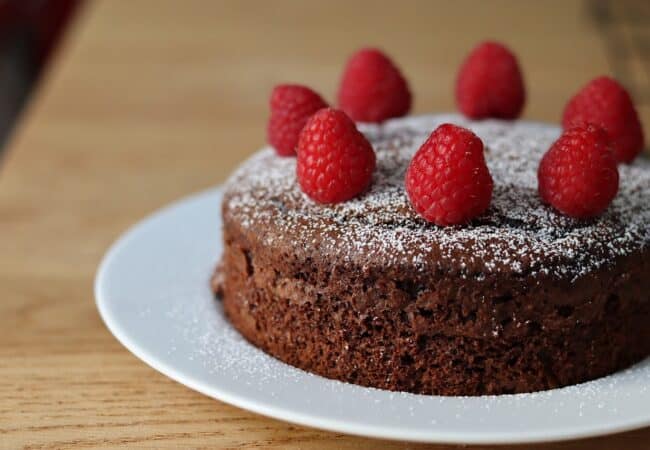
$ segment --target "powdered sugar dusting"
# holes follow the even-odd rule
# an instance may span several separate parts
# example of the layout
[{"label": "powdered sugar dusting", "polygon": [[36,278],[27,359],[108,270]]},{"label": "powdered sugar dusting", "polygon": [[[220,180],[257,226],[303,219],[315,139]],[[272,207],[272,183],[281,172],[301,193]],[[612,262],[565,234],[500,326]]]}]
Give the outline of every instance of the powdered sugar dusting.
[{"label": "powdered sugar dusting", "polygon": [[[646,201],[650,188],[650,168],[644,163],[620,166],[621,184],[619,193],[610,208],[599,218],[588,221],[578,221],[561,215],[541,203],[537,193],[537,168],[542,155],[559,135],[558,127],[521,121],[509,122],[493,120],[472,122],[455,115],[414,117],[389,121],[381,126],[362,124],[358,127],[370,140],[377,154],[377,166],[371,188],[359,197],[337,205],[318,205],[302,193],[295,178],[295,158],[280,158],[269,147],[262,150],[242,165],[229,180],[226,195],[227,208],[243,228],[255,231],[265,230],[262,237],[268,246],[277,241],[288,242],[303,250],[318,245],[318,251],[362,266],[375,264],[408,265],[420,270],[455,267],[465,276],[483,277],[487,274],[505,272],[520,275],[546,275],[574,279],[615,261],[617,257],[644,249],[650,242],[650,202]],[[492,204],[488,211],[468,225],[443,228],[427,223],[411,208],[404,190],[404,173],[413,154],[436,127],[445,121],[471,128],[486,144],[486,160],[495,183]]]}]

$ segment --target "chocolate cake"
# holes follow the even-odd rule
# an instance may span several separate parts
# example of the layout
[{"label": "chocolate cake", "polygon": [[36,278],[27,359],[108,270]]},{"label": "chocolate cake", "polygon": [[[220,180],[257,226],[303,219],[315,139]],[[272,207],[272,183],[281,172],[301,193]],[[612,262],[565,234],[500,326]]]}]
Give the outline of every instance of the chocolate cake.
[{"label": "chocolate cake", "polygon": [[[528,392],[575,384],[611,373],[650,355],[650,164],[620,165],[620,192],[601,217],[581,222],[559,214],[539,201],[536,173],[540,158],[561,131],[555,126],[518,121],[471,121],[453,115],[413,117],[358,127],[374,146],[378,162],[370,190],[349,201],[333,205],[318,205],[302,193],[295,178],[295,158],[279,157],[269,147],[254,155],[235,172],[226,186],[222,208],[225,251],[212,283],[231,322],[251,343],[286,363],[326,377],[381,389],[444,395],[474,395]],[[474,131],[485,142],[487,163],[495,182],[490,210],[467,225],[441,228],[426,222],[411,207],[404,191],[404,173],[413,154],[433,129],[443,122],[457,123]]]}]

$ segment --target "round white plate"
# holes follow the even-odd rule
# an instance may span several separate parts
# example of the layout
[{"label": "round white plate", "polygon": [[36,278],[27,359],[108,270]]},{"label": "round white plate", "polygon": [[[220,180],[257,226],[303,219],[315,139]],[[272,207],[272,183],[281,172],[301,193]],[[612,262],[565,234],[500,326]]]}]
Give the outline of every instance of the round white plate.
[{"label": "round white plate", "polygon": [[334,431],[374,437],[415,441],[458,443],[507,443],[548,441],[598,435],[650,425],[650,358],[632,368],[601,379],[575,386],[533,394],[475,397],[443,397],[395,393],[338,382],[307,373],[278,361],[247,343],[227,322],[209,287],[209,278],[222,249],[220,211],[221,190],[215,189],[191,197],[158,212],[131,229],[115,243],[103,260],[97,274],[95,288],[99,312],[110,330],[123,345],[150,366],[182,384],[214,398],[261,414],[296,423]]}]

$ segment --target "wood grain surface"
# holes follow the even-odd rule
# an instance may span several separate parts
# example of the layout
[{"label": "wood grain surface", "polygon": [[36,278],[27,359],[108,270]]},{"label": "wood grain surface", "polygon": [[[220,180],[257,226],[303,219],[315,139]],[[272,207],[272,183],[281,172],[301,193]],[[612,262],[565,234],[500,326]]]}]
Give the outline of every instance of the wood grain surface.
[{"label": "wood grain surface", "polygon": [[[306,82],[332,100],[343,61],[357,47],[370,44],[384,47],[401,65],[415,91],[415,112],[453,110],[452,83],[459,63],[472,44],[487,37],[506,41],[520,56],[529,92],[526,117],[556,122],[567,97],[592,76],[612,72],[611,53],[585,2],[417,2],[408,0],[376,2],[132,1],[95,1],[83,8],[50,69],[26,109],[1,164],[0,183],[0,448],[113,448],[117,446],[157,448],[220,448],[345,449],[452,448],[379,441],[318,431],[258,416],[200,395],[160,375],[126,351],[106,330],[95,309],[92,286],[97,263],[109,245],[124,229],[157,208],[190,193],[221,183],[235,165],[264,143],[267,95],[273,84],[284,81]],[[534,447],[549,449],[649,449],[650,428],[604,438]],[[640,105],[646,130],[650,130],[650,108]]]}]

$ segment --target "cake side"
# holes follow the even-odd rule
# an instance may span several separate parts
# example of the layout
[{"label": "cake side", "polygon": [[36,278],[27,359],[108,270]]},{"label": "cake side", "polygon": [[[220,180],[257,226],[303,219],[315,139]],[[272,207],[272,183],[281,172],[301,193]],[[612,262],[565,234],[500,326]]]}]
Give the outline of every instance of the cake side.
[{"label": "cake side", "polygon": [[[372,315],[377,311],[389,309],[409,317],[420,316],[427,320],[412,325],[416,329],[424,327],[443,333],[479,338],[522,338],[537,330],[552,332],[572,327],[577,323],[588,324],[606,319],[609,312],[615,310],[630,314],[648,304],[650,263],[647,250],[619,257],[614,264],[593,271],[576,280],[562,279],[539,275],[517,276],[510,274],[490,274],[470,277],[451,268],[438,268],[424,274],[406,265],[385,266],[362,266],[353,261],[334,263],[318,254],[319,243],[315,243],[313,249],[297,249],[290,237],[275,241],[276,245],[268,246],[264,238],[265,229],[252,230],[243,227],[224,208],[224,239],[226,246],[247,263],[234,276],[248,276],[256,288],[274,290],[272,295],[278,295],[296,304],[311,303],[318,298],[342,303],[364,315]],[[224,268],[218,272],[223,285],[228,276]],[[224,257],[223,266],[233,265]]]},{"label": "cake side", "polygon": [[[284,362],[327,377],[363,385],[393,390],[442,395],[479,395],[537,391],[589,380],[625,367],[650,353],[650,330],[646,325],[650,317],[650,302],[637,300],[648,292],[650,283],[633,275],[613,289],[604,283],[588,314],[564,307],[522,323],[511,318],[526,313],[525,300],[485,300],[480,306],[474,305],[463,284],[457,286],[454,298],[447,288],[459,280],[452,277],[435,278],[414,298],[404,282],[397,284],[389,273],[380,278],[357,267],[329,267],[325,261],[306,261],[276,248],[271,250],[247,236],[235,225],[227,228],[224,261],[223,307],[232,324],[251,342]],[[625,272],[602,268],[602,278],[610,279]],[[402,280],[408,280],[408,272],[394,274]],[[638,273],[649,270],[646,262]],[[572,298],[570,292],[562,295],[565,300]],[[442,300],[442,291],[451,296]],[[444,286],[444,278],[451,280]]]}]

